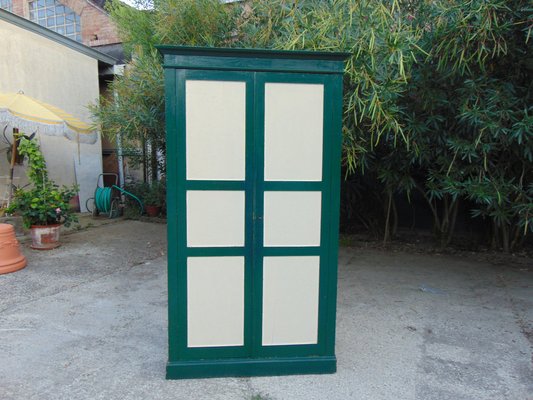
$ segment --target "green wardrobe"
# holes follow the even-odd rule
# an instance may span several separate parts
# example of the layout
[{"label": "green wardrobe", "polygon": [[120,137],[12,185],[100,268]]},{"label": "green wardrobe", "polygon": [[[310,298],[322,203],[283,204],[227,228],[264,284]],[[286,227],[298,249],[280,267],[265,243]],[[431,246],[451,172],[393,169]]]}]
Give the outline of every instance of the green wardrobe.
[{"label": "green wardrobe", "polygon": [[167,139],[169,350],[167,378],[272,375],[336,372],[335,329],[342,108],[342,83],[345,53],[203,48],[159,46],[164,57]]}]

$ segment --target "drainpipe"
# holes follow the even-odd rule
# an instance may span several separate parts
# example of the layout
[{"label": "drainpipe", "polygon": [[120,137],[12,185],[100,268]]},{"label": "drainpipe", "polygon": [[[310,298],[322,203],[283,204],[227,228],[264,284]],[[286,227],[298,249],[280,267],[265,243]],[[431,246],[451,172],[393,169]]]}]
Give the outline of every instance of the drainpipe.
[{"label": "drainpipe", "polygon": [[[119,131],[116,138],[117,152],[118,172],[119,180],[119,184],[120,188],[124,189],[124,171],[123,160],[124,162],[123,154],[122,139],[122,135]],[[115,75],[123,75],[125,66],[123,65],[114,65],[113,70]],[[115,89],[113,95],[116,103],[118,96]]]},{"label": "drainpipe", "polygon": [[13,128],[12,150],[11,157],[10,165],[9,184],[9,193],[7,205],[9,206],[11,202],[13,195],[13,188],[14,168],[16,159],[17,149],[17,136],[19,132],[18,128]]},{"label": "drainpipe", "polygon": [[123,158],[122,137],[121,133],[119,132],[116,139],[117,145],[117,152],[118,166],[119,184],[120,188],[124,189],[124,177]]}]

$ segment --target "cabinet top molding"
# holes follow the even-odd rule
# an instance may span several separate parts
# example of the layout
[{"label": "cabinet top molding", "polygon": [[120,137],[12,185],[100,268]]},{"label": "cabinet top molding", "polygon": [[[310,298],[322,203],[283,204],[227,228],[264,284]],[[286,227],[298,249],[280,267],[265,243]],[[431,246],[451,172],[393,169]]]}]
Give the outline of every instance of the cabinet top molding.
[{"label": "cabinet top molding", "polygon": [[344,60],[349,57],[351,53],[338,52],[294,51],[259,49],[225,48],[219,48],[176,46],[161,45],[156,47],[164,58],[164,67],[174,69],[194,69],[217,70],[248,71],[296,72],[331,74],[342,74],[344,70]]}]

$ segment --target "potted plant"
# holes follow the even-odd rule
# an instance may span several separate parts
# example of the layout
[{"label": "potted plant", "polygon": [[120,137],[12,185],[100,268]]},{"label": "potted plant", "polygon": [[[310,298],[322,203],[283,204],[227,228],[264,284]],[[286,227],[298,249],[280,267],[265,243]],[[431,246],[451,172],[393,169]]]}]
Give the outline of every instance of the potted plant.
[{"label": "potted plant", "polygon": [[163,182],[152,182],[152,183],[144,196],[144,202],[147,215],[151,217],[155,217],[160,215],[163,205],[164,207],[166,193],[165,186]]},{"label": "potted plant", "polygon": [[15,191],[12,201],[6,211],[10,213],[15,212],[22,216],[23,226],[31,230],[32,248],[37,249],[52,249],[59,246],[59,231],[62,224],[68,227],[73,222],[77,222],[77,216],[70,211],[69,202],[76,194],[78,189],[76,185],[59,187],[48,177],[44,158],[37,143],[22,137],[18,148],[20,154],[28,158],[29,162],[27,175],[32,186],[28,189],[21,188]]}]

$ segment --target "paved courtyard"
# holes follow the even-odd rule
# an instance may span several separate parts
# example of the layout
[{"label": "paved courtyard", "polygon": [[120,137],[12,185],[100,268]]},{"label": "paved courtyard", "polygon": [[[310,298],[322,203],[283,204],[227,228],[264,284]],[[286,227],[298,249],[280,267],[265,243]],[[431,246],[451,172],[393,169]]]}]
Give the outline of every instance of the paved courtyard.
[{"label": "paved courtyard", "polygon": [[412,254],[359,248],[344,248],[340,251],[337,338],[338,373],[331,375],[165,381],[164,376],[166,357],[166,250],[165,225],[121,220],[109,225],[94,227],[64,237],[62,248],[47,252],[37,252],[24,247],[29,263],[28,267],[16,273],[0,276],[0,400],[97,399],[113,400],[168,399],[248,400],[255,399],[286,400],[386,400],[533,400],[532,342],[533,338],[533,265],[494,264],[463,257]]}]

